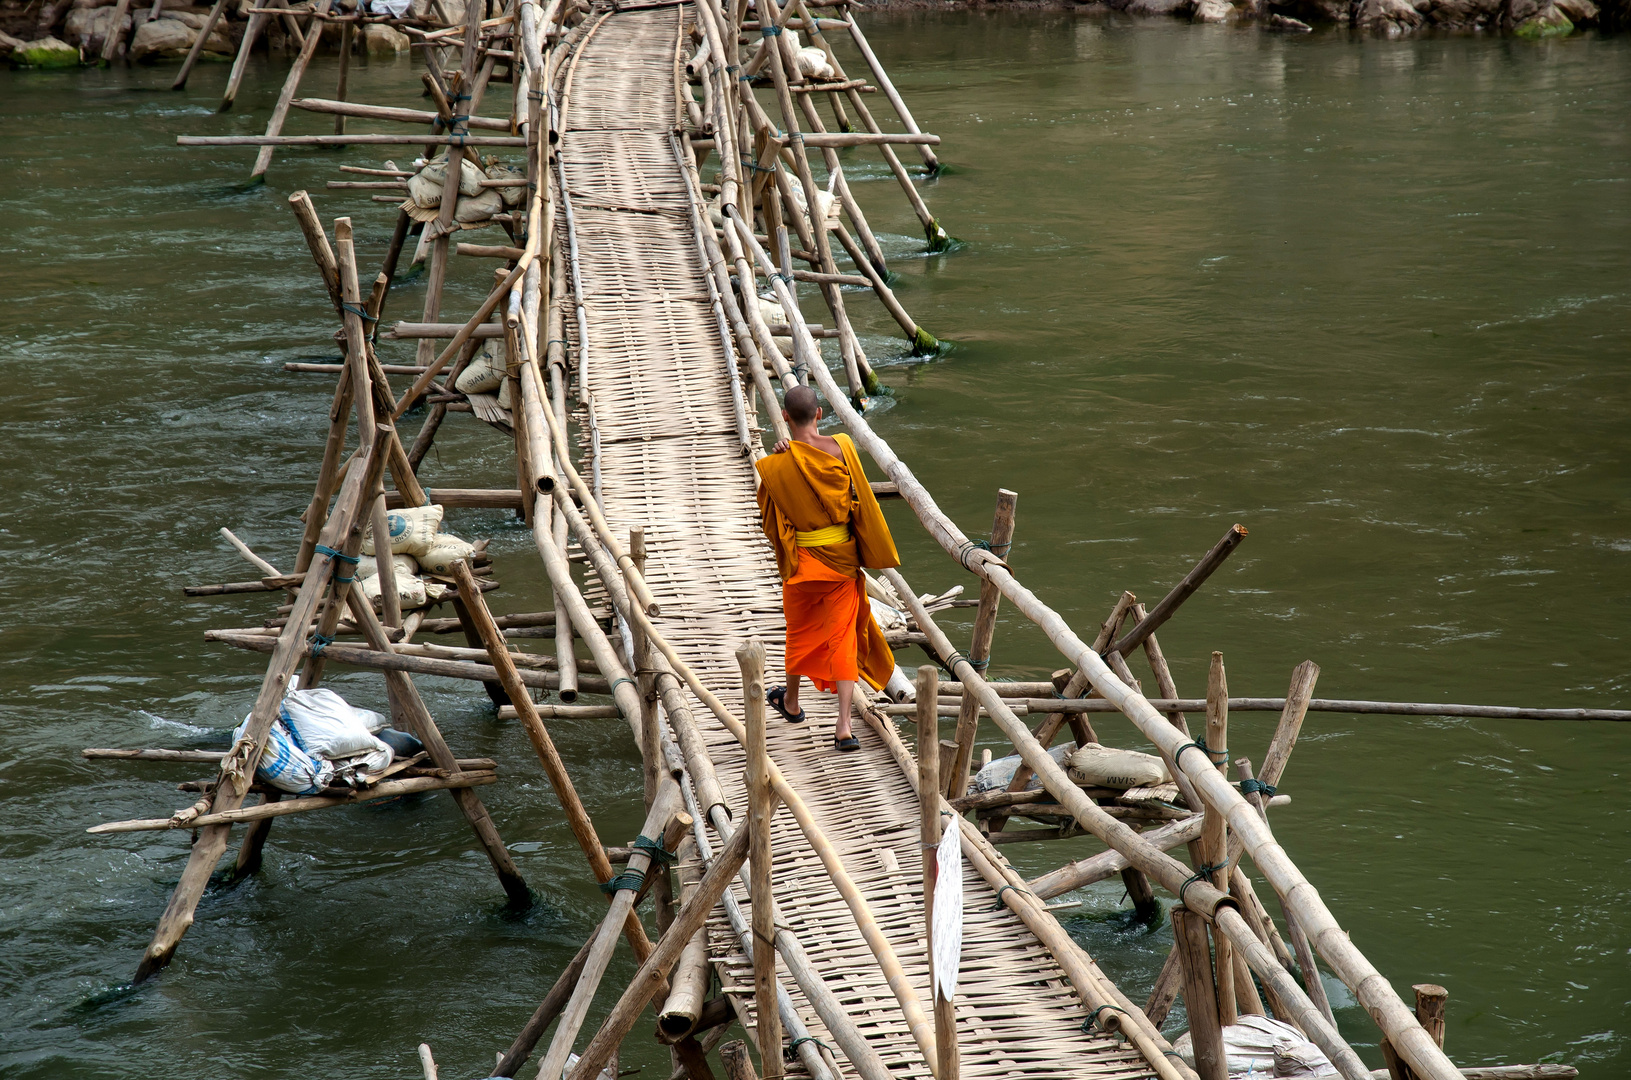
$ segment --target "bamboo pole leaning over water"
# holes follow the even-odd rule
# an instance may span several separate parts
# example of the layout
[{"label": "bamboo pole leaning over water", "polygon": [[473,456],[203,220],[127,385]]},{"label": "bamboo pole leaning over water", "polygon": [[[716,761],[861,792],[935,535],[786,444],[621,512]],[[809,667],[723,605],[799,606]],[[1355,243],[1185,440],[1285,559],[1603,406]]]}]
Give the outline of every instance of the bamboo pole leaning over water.
[{"label": "bamboo pole leaning over water", "polygon": [[[979,714],[978,701],[972,693],[964,689],[955,736],[956,749],[950,770],[950,779],[946,794],[948,798],[960,798],[967,789]],[[988,668],[1001,594],[988,582],[982,582],[977,613],[968,655],[971,663],[983,673]],[[995,515],[989,542],[990,550],[1006,559],[1012,542],[1017,493],[999,488]]]},{"label": "bamboo pole leaning over water", "polygon": [[[917,718],[918,778],[917,790],[920,806],[920,846],[922,850],[922,879],[925,951],[929,958],[930,980],[938,1054],[936,1080],[958,1080],[959,1060],[954,1002],[940,985],[935,958],[935,902],[938,868],[938,851],[941,839],[941,779],[939,757],[939,726],[933,703],[937,698],[938,671],[933,665],[923,665],[917,672],[916,693],[920,706]],[[953,828],[960,828],[957,817],[952,817]]]}]

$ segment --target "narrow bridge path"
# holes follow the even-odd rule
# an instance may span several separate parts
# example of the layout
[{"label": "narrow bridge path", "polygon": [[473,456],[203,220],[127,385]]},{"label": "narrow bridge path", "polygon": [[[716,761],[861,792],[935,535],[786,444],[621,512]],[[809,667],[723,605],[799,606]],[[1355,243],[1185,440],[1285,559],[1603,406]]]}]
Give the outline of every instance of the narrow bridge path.
[{"label": "narrow bridge path", "polygon": [[[740,451],[730,382],[737,360],[714,315],[692,221],[692,199],[671,143],[679,100],[676,63],[682,30],[694,18],[688,5],[597,11],[583,26],[565,73],[559,152],[569,200],[588,338],[580,341],[574,318],[566,318],[574,356],[581,350],[598,451],[591,451],[601,502],[614,530],[644,527],[648,546],[647,581],[662,606],[656,625],[721,699],[736,708],[741,700],[734,649],[754,635],[766,642],[769,683],[781,682],[783,626],[777,565],[759,527],[751,462]],[[1136,1050],[1102,1034],[1081,1032],[1084,1010],[1057,964],[1013,913],[995,903],[995,891],[964,863],[965,924],[961,981],[956,1006],[963,1076],[1136,1078],[1152,1074]],[[789,780],[808,802],[887,935],[927,1010],[931,1000],[924,947],[917,797],[875,735],[858,722],[861,752],[839,755],[832,750],[832,699],[806,692],[808,723],[795,727],[772,717],[769,750]],[[898,1007],[842,899],[786,809],[776,817],[774,886],[783,921],[797,934],[825,981],[893,1073],[904,1077],[929,1075]],[[753,1008],[751,962],[718,912],[709,934],[716,969],[746,1018]],[[727,797],[741,814],[743,754],[728,731],[698,709]],[[790,978],[782,979],[813,1035],[834,1043]],[[568,229],[564,207],[554,226]]]}]

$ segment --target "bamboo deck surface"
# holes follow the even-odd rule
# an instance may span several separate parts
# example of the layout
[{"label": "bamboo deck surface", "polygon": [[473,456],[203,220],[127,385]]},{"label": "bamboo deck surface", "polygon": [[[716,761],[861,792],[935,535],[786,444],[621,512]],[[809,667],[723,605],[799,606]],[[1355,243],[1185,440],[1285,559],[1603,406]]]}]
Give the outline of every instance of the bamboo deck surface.
[{"label": "bamboo deck surface", "polygon": [[[740,452],[728,378],[736,360],[709,306],[704,267],[693,235],[686,182],[669,145],[675,114],[675,52],[686,7],[664,6],[595,14],[581,27],[558,148],[572,201],[589,334],[581,343],[569,316],[571,345],[587,349],[587,384],[599,437],[600,500],[615,531],[644,527],[648,551],[646,578],[663,609],[657,626],[728,706],[740,706],[739,643],[757,635],[768,648],[767,683],[780,684],[784,630],[776,565],[758,524],[752,465]],[[1101,1034],[1081,1032],[1084,1011],[1059,967],[1013,913],[995,907],[995,892],[965,863],[965,932],[957,1015],[964,1076],[1135,1078],[1152,1075],[1137,1051]],[[794,727],[771,715],[770,753],[825,829],[928,1008],[931,1004],[923,928],[917,798],[877,738],[857,721],[861,752],[839,755],[832,750],[833,700],[805,689],[808,724]],[[823,978],[893,1073],[904,1077],[930,1075],[893,997],[841,898],[786,809],[776,818],[774,886],[783,922],[797,934]],[[710,925],[711,955],[723,984],[736,999],[752,1038],[752,969],[720,910]],[[695,710],[738,822],[745,821],[742,749],[705,709]],[[812,1035],[835,1044],[785,970],[782,979]]]}]

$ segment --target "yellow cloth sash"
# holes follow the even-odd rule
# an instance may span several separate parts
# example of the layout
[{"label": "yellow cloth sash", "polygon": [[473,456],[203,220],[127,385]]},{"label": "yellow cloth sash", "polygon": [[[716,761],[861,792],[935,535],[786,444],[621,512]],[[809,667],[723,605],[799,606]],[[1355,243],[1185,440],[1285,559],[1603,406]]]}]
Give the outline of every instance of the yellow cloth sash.
[{"label": "yellow cloth sash", "polygon": [[844,542],[851,538],[850,526],[846,522],[811,531],[795,531],[795,544],[801,548],[823,547]]}]

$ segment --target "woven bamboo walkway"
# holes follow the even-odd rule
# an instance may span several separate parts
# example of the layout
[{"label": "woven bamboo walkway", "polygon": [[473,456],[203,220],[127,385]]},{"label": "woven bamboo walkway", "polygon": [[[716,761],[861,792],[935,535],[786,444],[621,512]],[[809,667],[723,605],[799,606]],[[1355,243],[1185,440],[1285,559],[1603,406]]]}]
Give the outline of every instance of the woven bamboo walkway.
[{"label": "woven bamboo walkway", "polygon": [[[783,623],[776,565],[758,524],[752,465],[740,452],[729,383],[737,359],[712,313],[691,220],[686,182],[670,146],[676,107],[675,52],[689,8],[670,6],[597,13],[586,22],[565,77],[568,83],[559,151],[573,210],[589,339],[580,341],[569,317],[572,346],[587,349],[587,385],[598,430],[600,499],[615,531],[644,527],[648,545],[647,581],[662,606],[659,629],[727,705],[741,705],[735,647],[755,635],[767,644],[769,683],[780,682]],[[1057,965],[1013,913],[996,905],[994,891],[965,863],[965,936],[957,1015],[963,1074],[969,1076],[1134,1078],[1152,1075],[1136,1051],[1102,1034],[1081,1032],[1084,1010]],[[917,797],[874,734],[858,722],[862,752],[837,756],[830,747],[834,713],[830,697],[806,693],[807,725],[772,722],[769,752],[820,819],[926,1005],[930,1002],[928,963],[923,949]],[[900,1076],[929,1076],[895,1001],[843,902],[788,812],[781,811],[774,834],[776,896],[784,919],[886,1065]],[[745,1018],[753,1008],[751,962],[717,910],[709,932],[715,966]],[[740,746],[705,710],[697,711],[727,796],[738,809],[745,807]],[[833,1042],[791,979],[782,978],[812,1035]]]}]

